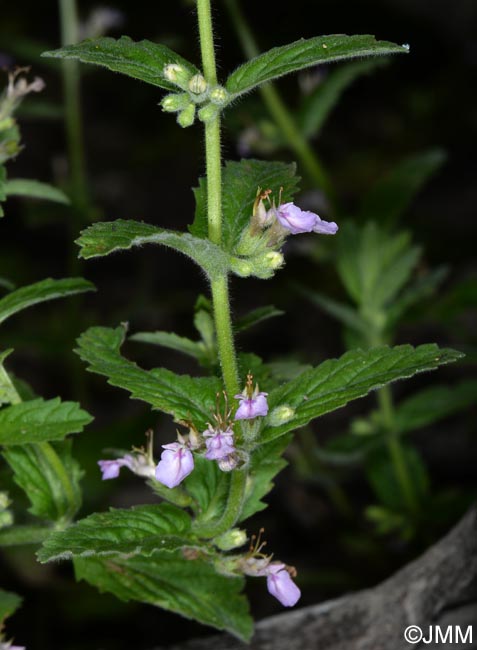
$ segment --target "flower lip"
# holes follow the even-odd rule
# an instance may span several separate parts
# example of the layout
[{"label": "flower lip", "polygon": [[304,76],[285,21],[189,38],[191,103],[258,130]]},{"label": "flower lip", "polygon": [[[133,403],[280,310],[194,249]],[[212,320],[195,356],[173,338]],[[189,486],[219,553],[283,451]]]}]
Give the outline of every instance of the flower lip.
[{"label": "flower lip", "polygon": [[235,398],[240,400],[240,404],[235,414],[235,420],[246,419],[251,419],[260,416],[266,416],[268,413],[268,403],[266,397],[269,393],[259,392],[256,395],[250,398],[245,396],[242,394],[235,395]]},{"label": "flower lip", "polygon": [[235,452],[235,449],[232,430],[229,426],[225,431],[209,429],[203,432],[204,437],[207,450],[205,457],[209,460],[219,460],[224,459],[231,454]]},{"label": "flower lip", "polygon": [[165,485],[169,488],[173,488],[180,484],[194,469],[194,460],[191,451],[183,444],[177,442],[167,444],[162,446],[164,450],[161,455],[161,459],[156,468],[155,474],[156,480]]},{"label": "flower lip", "polygon": [[311,212],[303,211],[293,203],[289,202],[280,205],[275,211],[276,217],[281,225],[293,234],[296,234],[313,231],[318,216]]},{"label": "flower lip", "polygon": [[269,565],[269,571],[267,577],[267,588],[270,594],[279,600],[282,605],[286,607],[292,607],[297,603],[301,596],[301,591],[293,581],[289,573],[283,565],[273,563]]}]

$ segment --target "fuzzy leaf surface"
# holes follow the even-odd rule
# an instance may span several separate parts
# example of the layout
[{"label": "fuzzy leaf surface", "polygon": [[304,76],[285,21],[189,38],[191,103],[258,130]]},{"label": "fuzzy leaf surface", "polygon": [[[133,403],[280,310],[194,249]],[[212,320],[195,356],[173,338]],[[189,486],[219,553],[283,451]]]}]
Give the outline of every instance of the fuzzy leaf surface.
[{"label": "fuzzy leaf surface", "polygon": [[81,278],[67,278],[58,280],[48,279],[26,286],[11,292],[4,296],[0,301],[0,323],[12,315],[20,311],[38,303],[79,293],[95,290],[94,285],[88,281]]},{"label": "fuzzy leaf surface", "polygon": [[215,406],[215,394],[223,388],[217,378],[193,378],[187,375],[178,375],[166,369],[145,370],[121,355],[120,350],[126,335],[126,328],[121,326],[115,329],[100,327],[91,327],[79,337],[77,353],[88,365],[88,370],[107,377],[109,384],[127,390],[133,399],[139,399],[150,404],[156,409],[172,414],[176,420],[192,420],[198,428],[205,427]]},{"label": "fuzzy leaf surface", "polygon": [[199,72],[196,67],[168,47],[145,40],[136,42],[125,35],[118,39],[107,37],[86,40],[77,44],[69,45],[53,51],[43,52],[42,57],[65,59],[75,59],[85,63],[90,63],[104,67],[114,72],[118,72],[138,80],[169,90],[177,90],[176,86],[170,83],[164,76],[163,71],[165,66],[172,63],[181,65],[193,75]]},{"label": "fuzzy leaf surface", "polygon": [[4,458],[14,472],[13,478],[16,484],[23,489],[30,501],[31,505],[29,512],[42,519],[53,521],[72,519],[81,506],[82,498],[80,480],[83,474],[77,462],[72,455],[72,443],[69,439],[55,443],[46,443],[9,446],[3,452]]},{"label": "fuzzy leaf surface", "polygon": [[[223,244],[227,251],[233,251],[234,247],[238,242],[241,234],[250,221],[258,187],[271,190],[277,202],[280,187],[283,187],[283,202],[291,201],[298,190],[298,184],[300,179],[296,174],[296,166],[292,164],[245,159],[239,162],[227,161],[223,169],[222,179],[223,195],[222,199],[223,215]],[[207,223],[207,185],[205,177],[199,180],[199,187],[194,189],[196,204],[195,220],[190,228],[190,232],[197,237],[203,238],[207,237],[208,228]]]},{"label": "fuzzy leaf surface", "polygon": [[229,257],[222,249],[206,239],[201,239],[190,234],[163,229],[147,223],[130,220],[118,220],[113,222],[103,222],[94,224],[83,231],[80,237],[76,242],[81,248],[80,257],[87,259],[94,257],[103,256],[119,250],[126,250],[146,244],[160,244],[176,250],[186,255],[199,264],[210,277],[227,274],[229,267]]},{"label": "fuzzy leaf surface", "polygon": [[299,40],[287,45],[274,48],[244,63],[229,76],[226,85],[227,90],[235,97],[248,92],[257,86],[287,74],[313,66],[361,57],[407,53],[408,49],[400,45],[384,41],[377,41],[373,35],[346,35],[338,34]]},{"label": "fuzzy leaf surface", "polygon": [[5,190],[7,196],[17,196],[47,200],[64,204],[70,204],[70,201],[67,195],[59,189],[49,184],[29,179],[15,179],[6,181]]},{"label": "fuzzy leaf surface", "polygon": [[68,434],[81,432],[85,426],[92,421],[92,417],[85,411],[81,409],[78,403],[66,401],[62,402],[59,397],[46,401],[39,398],[5,407],[0,410],[0,445],[14,445],[59,440],[63,438]]},{"label": "fuzzy leaf surface", "polygon": [[55,560],[79,557],[115,555],[128,556],[135,555],[150,556],[155,550],[172,551],[194,544],[190,534],[191,521],[189,515],[175,506],[165,503],[157,505],[149,505],[134,507],[130,509],[111,509],[107,512],[93,514],[81,520],[64,530],[53,533],[44,543],[38,554],[38,559],[43,563]]},{"label": "fuzzy leaf surface", "polygon": [[374,390],[399,379],[409,378],[418,373],[435,369],[440,366],[462,359],[463,353],[450,349],[440,349],[436,344],[426,344],[415,348],[409,345],[402,345],[391,348],[383,346],[365,351],[355,350],[348,352],[338,359],[331,359],[312,369],[305,372],[287,384],[271,392],[269,398],[270,410],[277,406],[285,404],[295,409],[295,414],[288,422],[275,427],[266,427],[262,434],[262,441],[267,442],[306,424],[313,419],[346,405],[349,401],[362,397]]},{"label": "fuzzy leaf surface", "polygon": [[135,600],[169,610],[218,629],[227,631],[245,641],[251,637],[253,626],[248,610],[248,604],[246,598],[240,594],[244,585],[244,579],[240,577],[226,577],[217,573],[211,564],[202,559],[186,560],[180,552],[157,551],[149,557],[136,556],[128,559],[119,558],[88,558],[74,559],[77,580],[82,579],[97,587],[101,592],[110,592],[123,601]]}]

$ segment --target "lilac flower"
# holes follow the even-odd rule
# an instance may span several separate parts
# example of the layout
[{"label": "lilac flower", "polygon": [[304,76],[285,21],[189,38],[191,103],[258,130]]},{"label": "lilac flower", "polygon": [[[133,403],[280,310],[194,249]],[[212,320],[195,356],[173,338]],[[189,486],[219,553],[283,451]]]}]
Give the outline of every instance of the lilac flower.
[{"label": "lilac flower", "polygon": [[205,456],[208,460],[220,460],[224,459],[230,455],[235,451],[232,428],[228,427],[225,431],[219,430],[214,430],[209,427],[209,429],[203,432],[207,449]]},{"label": "lilac flower", "polygon": [[132,457],[129,455],[127,455],[122,458],[111,460],[99,460],[98,464],[102,473],[102,480],[107,480],[117,478],[119,475],[121,467],[125,466],[132,470]]},{"label": "lilac flower", "polygon": [[[271,557],[252,557],[245,558],[242,564],[242,569],[245,574],[255,577],[267,577],[267,588],[270,594],[276,598],[286,607],[294,606],[298,601],[301,596],[300,589],[296,586],[291,577],[290,573],[294,574],[295,570],[291,567],[287,569],[285,564],[278,562],[270,562]],[[259,551],[261,547],[255,550]]]},{"label": "lilac flower", "polygon": [[270,563],[266,569],[267,579],[267,588],[270,594],[279,600],[282,605],[286,607],[292,607],[297,603],[301,596],[301,591],[295,584],[292,579],[284,564],[278,563]]},{"label": "lilac flower", "polygon": [[121,467],[128,467],[129,470],[135,474],[147,478],[154,478],[154,465],[147,455],[143,453],[138,453],[136,454],[127,454],[123,457],[111,460],[101,460],[97,461],[102,473],[102,480],[107,480],[117,478],[119,475]]},{"label": "lilac flower", "polygon": [[240,405],[236,412],[235,417],[236,420],[243,419],[251,419],[260,416],[266,416],[268,412],[267,393],[259,392],[250,398],[242,394],[235,395],[235,398],[240,400]]},{"label": "lilac flower", "polygon": [[162,446],[164,450],[161,455],[161,459],[157,466],[155,474],[156,480],[171,488],[175,487],[181,483],[183,479],[189,475],[194,470],[194,460],[191,451],[183,444],[176,442],[168,444]]},{"label": "lilac flower", "polygon": [[313,231],[320,234],[334,235],[338,230],[338,225],[334,222],[329,222],[322,220],[319,216],[312,212],[302,210],[291,202],[279,205],[278,208],[273,207],[268,211],[275,216],[282,227],[294,234],[298,234]]}]

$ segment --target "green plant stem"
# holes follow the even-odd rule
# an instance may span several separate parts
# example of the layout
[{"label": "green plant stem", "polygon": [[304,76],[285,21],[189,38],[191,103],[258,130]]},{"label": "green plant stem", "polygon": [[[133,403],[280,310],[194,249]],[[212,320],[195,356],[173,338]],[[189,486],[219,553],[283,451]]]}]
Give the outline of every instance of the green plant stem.
[{"label": "green plant stem", "polygon": [[382,420],[385,428],[386,443],[394,469],[395,474],[407,506],[412,513],[416,513],[419,509],[418,502],[400,439],[395,430],[394,421],[394,412],[392,400],[392,394],[389,386],[385,386],[378,391],[378,401],[380,408]]},{"label": "green plant stem", "polygon": [[218,519],[207,521],[207,513],[194,524],[194,531],[199,537],[208,538],[213,538],[221,534],[226,532],[236,524],[240,516],[243,507],[247,474],[245,469],[233,471],[230,478],[230,485],[227,499],[227,503],[222,516]]},{"label": "green plant stem", "polygon": [[[322,189],[331,201],[334,202],[334,198],[331,184],[322,164],[297,125],[293,117],[273,84],[269,83],[258,88],[269,112],[284,136],[291,150],[293,150],[307,174],[310,181]],[[253,58],[259,55],[260,51],[250,28],[240,8],[238,0],[224,0],[235,27],[244,52],[248,58]]]},{"label": "green plant stem", "polygon": [[[239,392],[238,375],[230,309],[230,302],[228,290],[228,276],[211,278],[211,291],[219,354],[225,388],[228,394],[232,396]],[[218,245],[222,244],[222,187],[220,139],[220,115],[205,125],[205,132],[208,212],[208,228],[210,241]],[[208,525],[202,534],[208,537],[213,537],[224,532],[234,525],[240,516],[243,504],[247,474],[245,470],[239,470],[232,473],[226,508],[222,517],[217,521]],[[216,84],[217,78],[210,0],[197,0],[197,8],[203,71],[206,81],[210,84]]]}]

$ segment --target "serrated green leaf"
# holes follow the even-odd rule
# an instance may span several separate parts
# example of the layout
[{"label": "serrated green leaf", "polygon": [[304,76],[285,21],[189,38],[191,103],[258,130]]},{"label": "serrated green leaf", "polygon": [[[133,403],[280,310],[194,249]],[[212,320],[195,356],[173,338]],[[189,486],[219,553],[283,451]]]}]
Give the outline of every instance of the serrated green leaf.
[{"label": "serrated green leaf", "polygon": [[64,192],[57,188],[49,184],[29,179],[13,179],[6,182],[5,188],[6,196],[19,196],[47,200],[64,204],[70,204],[70,200]]},{"label": "serrated green leaf", "polygon": [[245,597],[240,595],[244,585],[244,579],[240,577],[232,578],[218,574],[211,565],[202,559],[186,560],[180,552],[156,552],[152,556],[145,558],[138,556],[129,559],[113,558],[97,558],[75,559],[76,579],[82,579],[99,588],[100,591],[112,593],[124,601],[134,600],[163,608],[222,630],[226,630],[245,641],[249,640],[252,634],[253,624],[248,612],[248,605]]},{"label": "serrated green leaf", "polygon": [[41,56],[63,59],[75,59],[85,63],[90,63],[104,67],[112,71],[121,73],[138,80],[169,90],[177,90],[176,86],[167,81],[163,74],[164,66],[172,63],[181,65],[192,75],[199,73],[196,67],[168,47],[145,40],[135,42],[128,37],[123,36],[119,39],[105,37],[84,41],[80,43],[66,46],[60,49],[44,52]]},{"label": "serrated green leaf", "polygon": [[37,517],[51,521],[71,520],[80,508],[82,499],[80,484],[80,480],[83,474],[71,451],[72,444],[71,439],[57,443],[47,443],[20,445],[13,445],[2,452],[3,456],[14,472],[14,480],[25,492],[31,503],[30,512]]},{"label": "serrated green leaf", "polygon": [[338,359],[329,359],[317,367],[305,372],[294,380],[271,392],[269,396],[270,410],[284,403],[295,409],[295,414],[288,422],[275,427],[267,426],[262,434],[262,441],[267,442],[304,425],[315,418],[346,405],[349,401],[362,397],[374,390],[399,379],[409,378],[418,373],[434,369],[442,365],[456,361],[463,357],[462,353],[451,349],[440,349],[436,344],[427,344],[415,348],[409,345],[397,346],[393,348],[385,347],[374,348],[366,351],[356,350],[348,352]]},{"label": "serrated green leaf", "polygon": [[46,401],[40,398],[25,402],[19,403],[8,406],[0,410],[0,445],[13,445],[60,440],[70,433],[77,433],[82,431],[84,427],[92,421],[92,417],[85,411],[81,409],[78,403],[66,401],[62,402],[59,397]]},{"label": "serrated green leaf", "polygon": [[429,179],[444,164],[446,156],[442,149],[434,149],[429,151],[407,158],[391,170],[384,178],[377,182],[364,199],[360,211],[361,218],[368,220],[375,220],[381,223],[394,223],[405,211],[417,193]]},{"label": "serrated green leaf", "polygon": [[351,298],[361,307],[371,314],[379,313],[387,303],[391,301],[408,280],[420,256],[420,248],[412,246],[409,233],[405,232],[393,234],[373,222],[369,222],[360,227],[348,222],[341,227],[338,243],[338,272]]},{"label": "serrated green leaf", "polygon": [[130,509],[112,509],[108,512],[94,514],[81,520],[64,530],[53,533],[45,542],[37,554],[39,561],[43,563],[63,559],[78,557],[117,555],[130,557],[134,555],[149,556],[156,550],[167,551],[174,551],[183,547],[196,545],[190,533],[191,523],[189,515],[182,510],[170,504],[163,503],[158,505],[149,505],[134,507]]},{"label": "serrated green leaf", "polygon": [[305,98],[297,114],[297,122],[302,133],[307,138],[317,135],[328,117],[340,99],[344,91],[360,76],[374,71],[377,67],[387,63],[386,59],[369,59],[361,61],[356,61],[336,68],[323,80],[319,82],[315,90]]},{"label": "serrated green leaf", "polygon": [[[272,190],[275,197],[278,197],[280,187],[283,187],[283,202],[290,201],[298,190],[297,186],[300,179],[296,175],[296,165],[277,162],[271,162],[248,159],[237,162],[230,161],[226,162],[222,174],[223,244],[227,251],[232,251],[237,243],[244,228],[249,224],[258,187]],[[196,204],[195,220],[189,229],[192,234],[201,238],[207,237],[208,228],[207,221],[207,186],[205,178],[200,178],[199,187],[194,189]]]},{"label": "serrated green leaf", "polygon": [[425,389],[413,395],[399,404],[395,409],[394,422],[397,432],[403,433],[424,427],[477,403],[477,380],[465,380],[458,384],[447,386],[436,386]]},{"label": "serrated green leaf", "polygon": [[234,328],[236,332],[246,331],[257,324],[274,317],[283,315],[285,312],[271,305],[268,306],[260,307],[251,311],[235,321]]},{"label": "serrated green leaf", "polygon": [[235,70],[229,77],[226,84],[227,90],[235,97],[248,92],[257,86],[292,72],[321,64],[368,56],[387,55],[397,53],[406,53],[409,48],[384,41],[376,41],[375,37],[370,35],[329,35],[306,39],[302,39],[287,45],[274,48],[245,63]]},{"label": "serrated green leaf", "polygon": [[22,598],[17,595],[17,594],[0,589],[0,632],[5,619],[13,614],[20,606],[22,602]]},{"label": "serrated green leaf", "polygon": [[263,497],[271,491],[273,487],[273,478],[287,465],[287,461],[282,458],[282,455],[289,444],[291,440],[291,436],[284,436],[267,444],[262,445],[253,451],[251,456],[249,473],[243,508],[240,521],[244,521],[254,514],[266,508],[267,504],[262,501]]},{"label": "serrated green leaf", "polygon": [[0,323],[12,315],[20,311],[38,303],[79,293],[95,290],[94,285],[88,281],[81,278],[68,278],[58,280],[48,279],[23,287],[12,292],[0,299]]},{"label": "serrated green leaf", "polygon": [[222,389],[220,381],[216,378],[193,378],[187,375],[178,375],[168,370],[160,368],[151,370],[144,370],[121,355],[120,350],[126,335],[126,328],[122,326],[115,329],[96,327],[90,328],[79,337],[77,353],[88,365],[88,370],[107,377],[109,384],[122,388],[130,392],[132,398],[142,400],[150,404],[155,408],[174,415],[176,420],[192,420],[198,428],[205,427],[215,407],[215,394]]},{"label": "serrated green leaf", "polygon": [[206,239],[197,238],[190,234],[167,230],[142,222],[123,220],[118,220],[113,222],[96,223],[82,231],[80,238],[76,242],[81,248],[80,257],[87,259],[95,257],[108,255],[114,251],[125,250],[145,244],[160,244],[183,253],[200,265],[211,278],[227,274],[229,267],[229,257],[222,249]]}]

